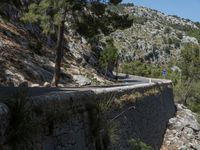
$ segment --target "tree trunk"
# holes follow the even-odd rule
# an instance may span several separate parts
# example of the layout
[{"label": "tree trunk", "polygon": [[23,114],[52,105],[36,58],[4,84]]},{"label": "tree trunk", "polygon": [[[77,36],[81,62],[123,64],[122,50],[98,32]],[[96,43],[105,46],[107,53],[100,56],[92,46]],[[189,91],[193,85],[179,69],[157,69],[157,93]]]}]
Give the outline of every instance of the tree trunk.
[{"label": "tree trunk", "polygon": [[119,69],[119,56],[117,56],[116,65],[116,81],[118,81],[118,77]]},{"label": "tree trunk", "polygon": [[56,53],[55,66],[54,70],[54,74],[52,82],[52,85],[57,87],[60,79],[61,66],[62,56],[63,45],[64,31],[65,22],[66,10],[63,14],[61,24],[60,22],[58,33],[57,44]]}]

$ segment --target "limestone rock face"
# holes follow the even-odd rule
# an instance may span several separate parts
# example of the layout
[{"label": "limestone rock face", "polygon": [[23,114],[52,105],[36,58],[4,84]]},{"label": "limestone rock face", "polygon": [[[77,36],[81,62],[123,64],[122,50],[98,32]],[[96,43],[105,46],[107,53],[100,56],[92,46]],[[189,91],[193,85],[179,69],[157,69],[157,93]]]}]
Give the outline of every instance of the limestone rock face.
[{"label": "limestone rock face", "polygon": [[196,38],[187,36],[183,36],[182,42],[185,43],[189,43],[198,44],[198,40]]},{"label": "limestone rock face", "polygon": [[91,80],[84,76],[80,75],[74,75],[73,78],[74,81],[81,86],[88,85],[92,84],[91,83]]},{"label": "limestone rock face", "polygon": [[127,14],[134,18],[133,23],[131,27],[124,30],[118,30],[110,34],[109,37],[113,38],[115,46],[119,49],[121,61],[129,61],[128,62],[136,60],[140,60],[142,59],[148,62],[159,64],[166,63],[164,62],[169,62],[173,59],[179,57],[181,50],[185,43],[195,44],[199,44],[197,39],[188,35],[187,30],[188,28],[193,29],[198,29],[198,26],[193,22],[187,19],[185,19],[175,16],[170,16],[156,10],[144,7],[138,6],[130,6],[124,8],[123,14]]},{"label": "limestone rock face", "polygon": [[177,113],[175,117],[170,119],[169,121],[168,128],[166,131],[165,138],[164,136],[164,141],[162,149],[172,149],[185,150],[194,149],[199,150],[200,148],[200,124],[198,123],[196,114],[195,114],[188,109],[184,106],[180,104],[177,104]]}]

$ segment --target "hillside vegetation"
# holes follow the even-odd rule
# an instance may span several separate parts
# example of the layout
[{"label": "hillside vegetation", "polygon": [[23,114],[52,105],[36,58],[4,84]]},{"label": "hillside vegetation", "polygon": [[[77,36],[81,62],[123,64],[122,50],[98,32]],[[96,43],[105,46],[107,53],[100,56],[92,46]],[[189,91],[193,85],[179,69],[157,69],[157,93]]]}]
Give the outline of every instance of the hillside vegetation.
[{"label": "hillside vegetation", "polygon": [[[200,26],[199,22],[193,22],[188,19],[184,19],[177,16],[168,16],[163,13],[158,11],[143,7],[133,6],[135,5],[121,5],[109,7],[113,12],[117,12],[123,14],[129,14],[129,18],[133,19],[133,24],[131,27],[124,30],[118,30],[110,34],[108,38],[113,37],[115,46],[119,51],[120,65],[119,70],[124,73],[155,78],[167,78],[173,81],[175,98],[176,101],[185,105],[189,107],[196,112],[200,112],[200,96],[198,91],[200,90],[200,47],[199,43],[200,39]],[[166,76],[161,75],[164,68],[167,72]]]},{"label": "hillside vegetation", "polygon": [[[171,79],[176,87],[177,100],[182,99],[186,105],[191,101],[199,102],[198,94],[196,95],[199,84],[199,73],[200,63],[199,56],[200,24],[175,16],[168,16],[161,12],[143,7],[139,7],[132,4],[117,4],[121,1],[113,1],[106,5],[102,3],[85,3],[82,1],[77,1],[71,2],[65,6],[63,2],[56,5],[50,1],[41,0],[36,3],[31,1],[24,2],[18,1],[2,1],[0,14],[1,18],[0,27],[0,45],[1,53],[0,57],[1,67],[0,80],[2,85],[12,85],[16,86],[25,81],[30,85],[49,85],[55,75],[56,70],[60,77],[59,82],[59,86],[72,85],[79,85],[109,83],[105,78],[113,78],[112,71],[118,66],[119,71],[129,74],[158,78],[162,78],[162,70],[167,69],[167,78]],[[66,6],[67,10],[65,14],[63,36],[60,30],[62,17],[62,13],[57,10],[61,5],[64,11]],[[185,91],[181,88],[189,88],[185,95],[178,92]],[[199,104],[190,106],[195,109]],[[54,50],[60,51],[58,60],[58,54]],[[63,39],[56,38],[59,34]],[[43,13],[49,11],[46,15]],[[58,65],[61,68],[60,73]],[[62,60],[61,64],[57,63]]]}]

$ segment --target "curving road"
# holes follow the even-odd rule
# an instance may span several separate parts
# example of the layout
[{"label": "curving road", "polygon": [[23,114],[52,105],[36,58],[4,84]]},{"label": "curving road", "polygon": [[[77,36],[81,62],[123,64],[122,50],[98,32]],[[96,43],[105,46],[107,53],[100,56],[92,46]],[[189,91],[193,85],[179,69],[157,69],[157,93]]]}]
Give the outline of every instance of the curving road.
[{"label": "curving road", "polygon": [[120,87],[144,84],[153,83],[157,83],[163,80],[159,79],[153,79],[137,76],[121,74],[119,74],[118,82],[117,83],[113,85],[98,86],[94,86],[76,87],[71,87],[59,88],[53,87],[49,88],[39,87],[21,88],[21,89],[17,87],[0,87],[0,99],[12,96],[16,91],[21,90],[23,90],[27,92],[29,96],[37,96],[51,94],[68,93],[80,91],[85,91],[103,89],[107,89],[115,87]]}]

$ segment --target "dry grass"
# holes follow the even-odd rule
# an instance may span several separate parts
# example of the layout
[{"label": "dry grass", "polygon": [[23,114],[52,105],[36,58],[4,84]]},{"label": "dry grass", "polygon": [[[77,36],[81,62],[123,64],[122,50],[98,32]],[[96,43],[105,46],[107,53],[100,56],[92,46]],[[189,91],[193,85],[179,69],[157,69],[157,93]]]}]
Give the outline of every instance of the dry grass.
[{"label": "dry grass", "polygon": [[152,87],[154,88],[146,89],[143,91],[133,91],[132,93],[128,94],[126,94],[120,97],[115,99],[114,101],[116,105],[121,106],[123,103],[128,102],[132,102],[132,103],[137,101],[138,100],[142,99],[144,97],[156,95],[157,95],[164,89],[157,87]]}]

